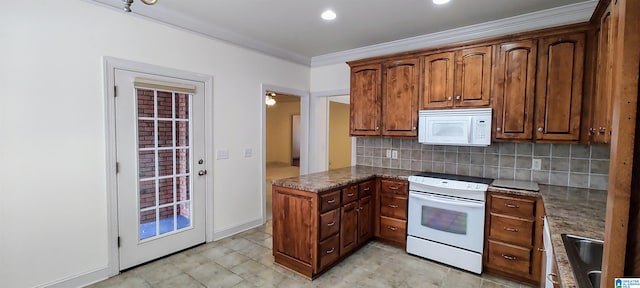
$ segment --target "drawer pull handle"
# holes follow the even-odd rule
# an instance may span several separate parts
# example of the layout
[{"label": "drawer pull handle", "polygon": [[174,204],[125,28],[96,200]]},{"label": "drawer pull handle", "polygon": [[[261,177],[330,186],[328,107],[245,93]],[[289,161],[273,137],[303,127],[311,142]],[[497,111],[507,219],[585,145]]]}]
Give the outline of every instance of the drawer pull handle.
[{"label": "drawer pull handle", "polygon": [[398,190],[398,187],[394,186],[389,186],[389,189],[392,190]]},{"label": "drawer pull handle", "polygon": [[370,187],[367,187],[363,188],[363,191],[369,191],[370,189]]},{"label": "drawer pull handle", "polygon": [[331,199],[326,202],[329,204],[333,204],[337,201],[335,199]]},{"label": "drawer pull handle", "polygon": [[387,226],[387,230],[388,229],[392,231],[396,231],[398,228],[397,227]]},{"label": "drawer pull handle", "polygon": [[519,207],[518,205],[505,203],[504,206],[508,207],[509,208],[519,208]]},{"label": "drawer pull handle", "polygon": [[558,276],[556,275],[558,274],[553,273],[549,273],[548,275],[547,273],[547,279],[553,283],[555,285],[559,283],[553,279]]},{"label": "drawer pull handle", "polygon": [[330,227],[335,225],[336,224],[335,221],[333,221],[329,223],[328,222],[327,226]]},{"label": "drawer pull handle", "polygon": [[517,259],[515,256],[513,256],[502,254],[502,257],[505,259],[510,260],[508,261],[513,261]]},{"label": "drawer pull handle", "polygon": [[398,205],[390,204],[389,203],[388,207],[393,208],[398,208]]},{"label": "drawer pull handle", "polygon": [[335,250],[335,248],[331,248],[331,249],[326,251],[326,254],[330,254],[334,252]]},{"label": "drawer pull handle", "polygon": [[545,252],[545,249],[543,248],[537,248],[537,251],[541,252]]},{"label": "drawer pull handle", "polygon": [[348,193],[347,196],[350,197],[354,196],[354,193]]},{"label": "drawer pull handle", "polygon": [[503,230],[511,232],[518,232],[518,229],[514,228],[507,227],[503,227]]}]

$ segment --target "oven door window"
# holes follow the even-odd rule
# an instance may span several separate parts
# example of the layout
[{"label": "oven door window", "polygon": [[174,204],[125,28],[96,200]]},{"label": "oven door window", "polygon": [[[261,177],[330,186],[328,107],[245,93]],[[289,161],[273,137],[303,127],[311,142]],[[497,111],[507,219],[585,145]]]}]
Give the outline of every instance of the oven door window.
[{"label": "oven door window", "polygon": [[445,232],[464,235],[467,235],[467,213],[428,206],[422,206],[422,215],[421,224],[426,227]]}]

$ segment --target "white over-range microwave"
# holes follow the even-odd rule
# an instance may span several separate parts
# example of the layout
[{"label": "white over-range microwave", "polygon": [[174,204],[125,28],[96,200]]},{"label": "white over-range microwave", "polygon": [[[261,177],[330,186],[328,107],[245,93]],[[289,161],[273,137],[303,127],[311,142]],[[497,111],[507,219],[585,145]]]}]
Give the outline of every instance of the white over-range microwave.
[{"label": "white over-range microwave", "polygon": [[444,145],[471,146],[487,146],[491,144],[492,108],[480,108],[476,109],[459,109],[437,110],[419,110],[418,137],[418,141],[423,144]]}]

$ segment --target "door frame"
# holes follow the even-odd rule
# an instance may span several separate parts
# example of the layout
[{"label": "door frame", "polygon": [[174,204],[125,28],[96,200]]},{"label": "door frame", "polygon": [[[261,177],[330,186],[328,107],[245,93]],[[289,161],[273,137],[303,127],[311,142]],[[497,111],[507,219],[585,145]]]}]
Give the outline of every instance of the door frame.
[{"label": "door frame", "polygon": [[213,152],[213,76],[138,62],[113,57],[103,56],[104,80],[105,130],[106,135],[105,150],[106,173],[107,221],[108,268],[110,276],[119,275],[118,230],[117,182],[116,165],[116,133],[115,78],[115,69],[134,71],[149,74],[154,74],[204,83],[205,111],[205,139],[206,169],[211,172],[206,174],[205,209],[205,242],[213,242],[213,174],[214,163]]},{"label": "door frame", "polygon": [[267,90],[292,96],[300,97],[300,175],[308,174],[309,168],[309,141],[310,97],[309,92],[285,87],[262,83],[261,86],[260,94],[262,106],[261,111],[262,124],[261,125],[261,151],[260,155],[261,171],[261,197],[262,223],[265,223],[267,219],[266,210],[266,152],[266,109],[265,97]]}]

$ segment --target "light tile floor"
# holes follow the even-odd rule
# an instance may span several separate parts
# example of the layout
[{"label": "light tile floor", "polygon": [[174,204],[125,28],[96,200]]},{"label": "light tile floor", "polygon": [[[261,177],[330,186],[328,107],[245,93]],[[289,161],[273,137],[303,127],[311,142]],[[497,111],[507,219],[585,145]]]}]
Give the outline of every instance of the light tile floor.
[{"label": "light tile floor", "polygon": [[109,279],[89,286],[94,288],[109,287],[178,287],[182,288],[223,287],[371,287],[460,287],[507,288],[531,287],[487,274],[479,276],[444,265],[407,254],[404,250],[373,241],[368,244],[313,281],[307,280],[273,263],[272,250],[272,228],[270,220],[266,224],[222,240],[198,246],[127,271]]}]

